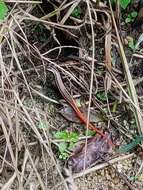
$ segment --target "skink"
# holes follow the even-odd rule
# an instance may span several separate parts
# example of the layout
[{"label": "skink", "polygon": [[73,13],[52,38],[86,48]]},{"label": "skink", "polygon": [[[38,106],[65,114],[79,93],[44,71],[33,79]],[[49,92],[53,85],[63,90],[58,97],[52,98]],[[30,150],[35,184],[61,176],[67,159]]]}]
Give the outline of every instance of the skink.
[{"label": "skink", "polygon": [[[82,123],[84,123],[87,127],[87,119],[77,106],[76,103],[72,97],[69,93],[64,85],[59,72],[57,69],[51,66],[50,66],[46,69],[49,71],[53,73],[55,77],[56,83],[57,86],[61,94],[64,98],[69,104],[73,109]],[[101,130],[97,128],[93,125],[90,122],[88,125],[88,129],[95,131],[97,133],[108,140],[108,143],[113,147],[115,146],[111,140],[112,139],[107,138],[107,137]]]}]

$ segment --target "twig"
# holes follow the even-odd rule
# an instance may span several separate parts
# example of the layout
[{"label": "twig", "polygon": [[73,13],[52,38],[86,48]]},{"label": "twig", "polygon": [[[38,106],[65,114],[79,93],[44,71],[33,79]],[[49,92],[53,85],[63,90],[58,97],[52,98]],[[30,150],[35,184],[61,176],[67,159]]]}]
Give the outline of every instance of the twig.
[{"label": "twig", "polygon": [[121,156],[108,161],[108,163],[106,162],[100,164],[88,169],[84,170],[84,172],[81,172],[77,174],[73,175],[74,180],[76,178],[82,177],[84,175],[88,174],[92,172],[94,172],[98,170],[102,169],[108,166],[110,165],[108,164],[113,164],[120,161],[128,159],[134,156],[134,153],[131,154],[122,156]]},{"label": "twig", "polygon": [[64,24],[71,14],[76,7],[77,7],[81,0],[79,0],[73,3],[73,4],[69,9],[65,15],[60,22],[60,24]]}]

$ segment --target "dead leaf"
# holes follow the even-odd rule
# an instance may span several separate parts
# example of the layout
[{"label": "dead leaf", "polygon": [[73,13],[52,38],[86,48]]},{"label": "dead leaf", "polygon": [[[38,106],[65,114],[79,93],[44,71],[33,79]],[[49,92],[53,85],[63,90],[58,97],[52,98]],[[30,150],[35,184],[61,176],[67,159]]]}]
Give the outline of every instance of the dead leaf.
[{"label": "dead leaf", "polygon": [[[59,112],[66,120],[76,123],[81,123],[81,121],[80,121],[72,107],[67,104],[65,104],[64,103],[63,108],[60,109]],[[95,108],[91,108],[90,113],[90,122],[95,123],[103,121],[103,119],[101,113],[100,113],[96,111],[95,112]],[[83,114],[87,117],[87,115],[88,109],[83,106],[84,107],[81,107],[79,108]]]},{"label": "dead leaf", "polygon": [[[109,133],[106,132],[106,134],[107,138],[104,138],[99,135],[96,135],[96,137],[94,137],[88,140],[87,142],[87,146],[84,145],[86,144],[80,145],[80,146],[69,159],[68,162],[68,167],[70,167],[74,173],[76,173],[81,172],[84,168],[85,166],[85,169],[89,167],[95,163],[101,161],[101,158],[107,156],[107,154],[111,153],[112,149],[112,147],[108,142],[108,141],[110,137]],[[85,152],[85,147],[86,149],[86,155]]]}]

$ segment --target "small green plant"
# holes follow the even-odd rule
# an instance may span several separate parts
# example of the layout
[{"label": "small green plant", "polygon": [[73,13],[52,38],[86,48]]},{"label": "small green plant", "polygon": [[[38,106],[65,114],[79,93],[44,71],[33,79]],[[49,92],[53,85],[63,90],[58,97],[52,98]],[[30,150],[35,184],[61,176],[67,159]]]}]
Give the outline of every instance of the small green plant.
[{"label": "small green plant", "polygon": [[76,18],[80,18],[81,14],[81,9],[78,5],[73,11],[71,15]]},{"label": "small green plant", "polygon": [[[123,9],[125,10],[131,2],[133,0],[120,0],[120,4]],[[116,3],[118,1],[116,0],[111,0],[112,5]]]},{"label": "small green plant", "polygon": [[134,11],[128,14],[126,19],[125,20],[126,23],[129,23],[134,22],[134,21],[138,14],[136,11]]},{"label": "small green plant", "polygon": [[134,140],[133,140],[128,144],[124,145],[119,148],[119,152],[124,153],[125,153],[129,152],[137,147],[137,145],[141,143],[143,139],[143,135],[139,135],[135,137]]},{"label": "small green plant", "polygon": [[8,11],[8,7],[7,6],[3,0],[0,0],[0,22],[4,20],[7,15]]},{"label": "small green plant", "polygon": [[107,99],[106,94],[105,96],[105,92],[98,92],[96,95],[97,99],[101,101],[106,101]]},{"label": "small green plant", "polygon": [[72,142],[70,141],[75,142],[78,140],[79,135],[77,133],[73,132],[63,131],[59,131],[61,132],[56,132],[54,135],[55,138],[60,139],[61,139],[67,142]]},{"label": "small green plant", "polygon": [[123,9],[126,9],[131,2],[131,0],[120,0],[120,4]]},{"label": "small green plant", "polygon": [[62,141],[62,142],[57,143],[59,144],[55,144],[58,146],[59,154],[60,152],[59,158],[64,160],[68,158],[69,156],[69,150],[74,147],[75,143],[78,141],[79,137],[79,135],[77,133],[73,132],[63,131],[59,131],[61,132],[56,132],[54,135],[55,138]]},{"label": "small green plant", "polygon": [[91,130],[88,130],[88,134],[86,135],[91,136],[95,136],[96,132]]},{"label": "small green plant", "polygon": [[62,142],[58,144],[58,148],[60,153],[59,158],[63,160],[66,160],[67,159],[69,155],[68,150],[68,144],[66,142]]},{"label": "small green plant", "polygon": [[134,181],[139,180],[139,176],[130,176],[132,177],[128,177],[128,178],[130,181]]},{"label": "small green plant", "polygon": [[128,46],[131,50],[135,50],[135,44],[134,39],[130,36],[127,37],[128,42]]}]

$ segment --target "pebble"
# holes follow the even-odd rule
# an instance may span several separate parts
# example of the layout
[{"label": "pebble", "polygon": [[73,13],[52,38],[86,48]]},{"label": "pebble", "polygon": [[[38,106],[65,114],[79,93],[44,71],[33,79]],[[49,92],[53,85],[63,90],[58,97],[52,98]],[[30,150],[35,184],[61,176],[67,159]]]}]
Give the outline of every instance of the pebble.
[{"label": "pebble", "polygon": [[115,178],[116,175],[115,172],[112,172],[111,174],[111,178]]},{"label": "pebble", "polygon": [[106,179],[109,180],[111,179],[111,176],[108,174],[106,174]]},{"label": "pebble", "polygon": [[115,177],[117,178],[114,178],[114,183],[117,184],[121,181],[120,180],[119,177]]},{"label": "pebble", "polygon": [[101,175],[104,176],[105,174],[104,170],[101,170]]}]

